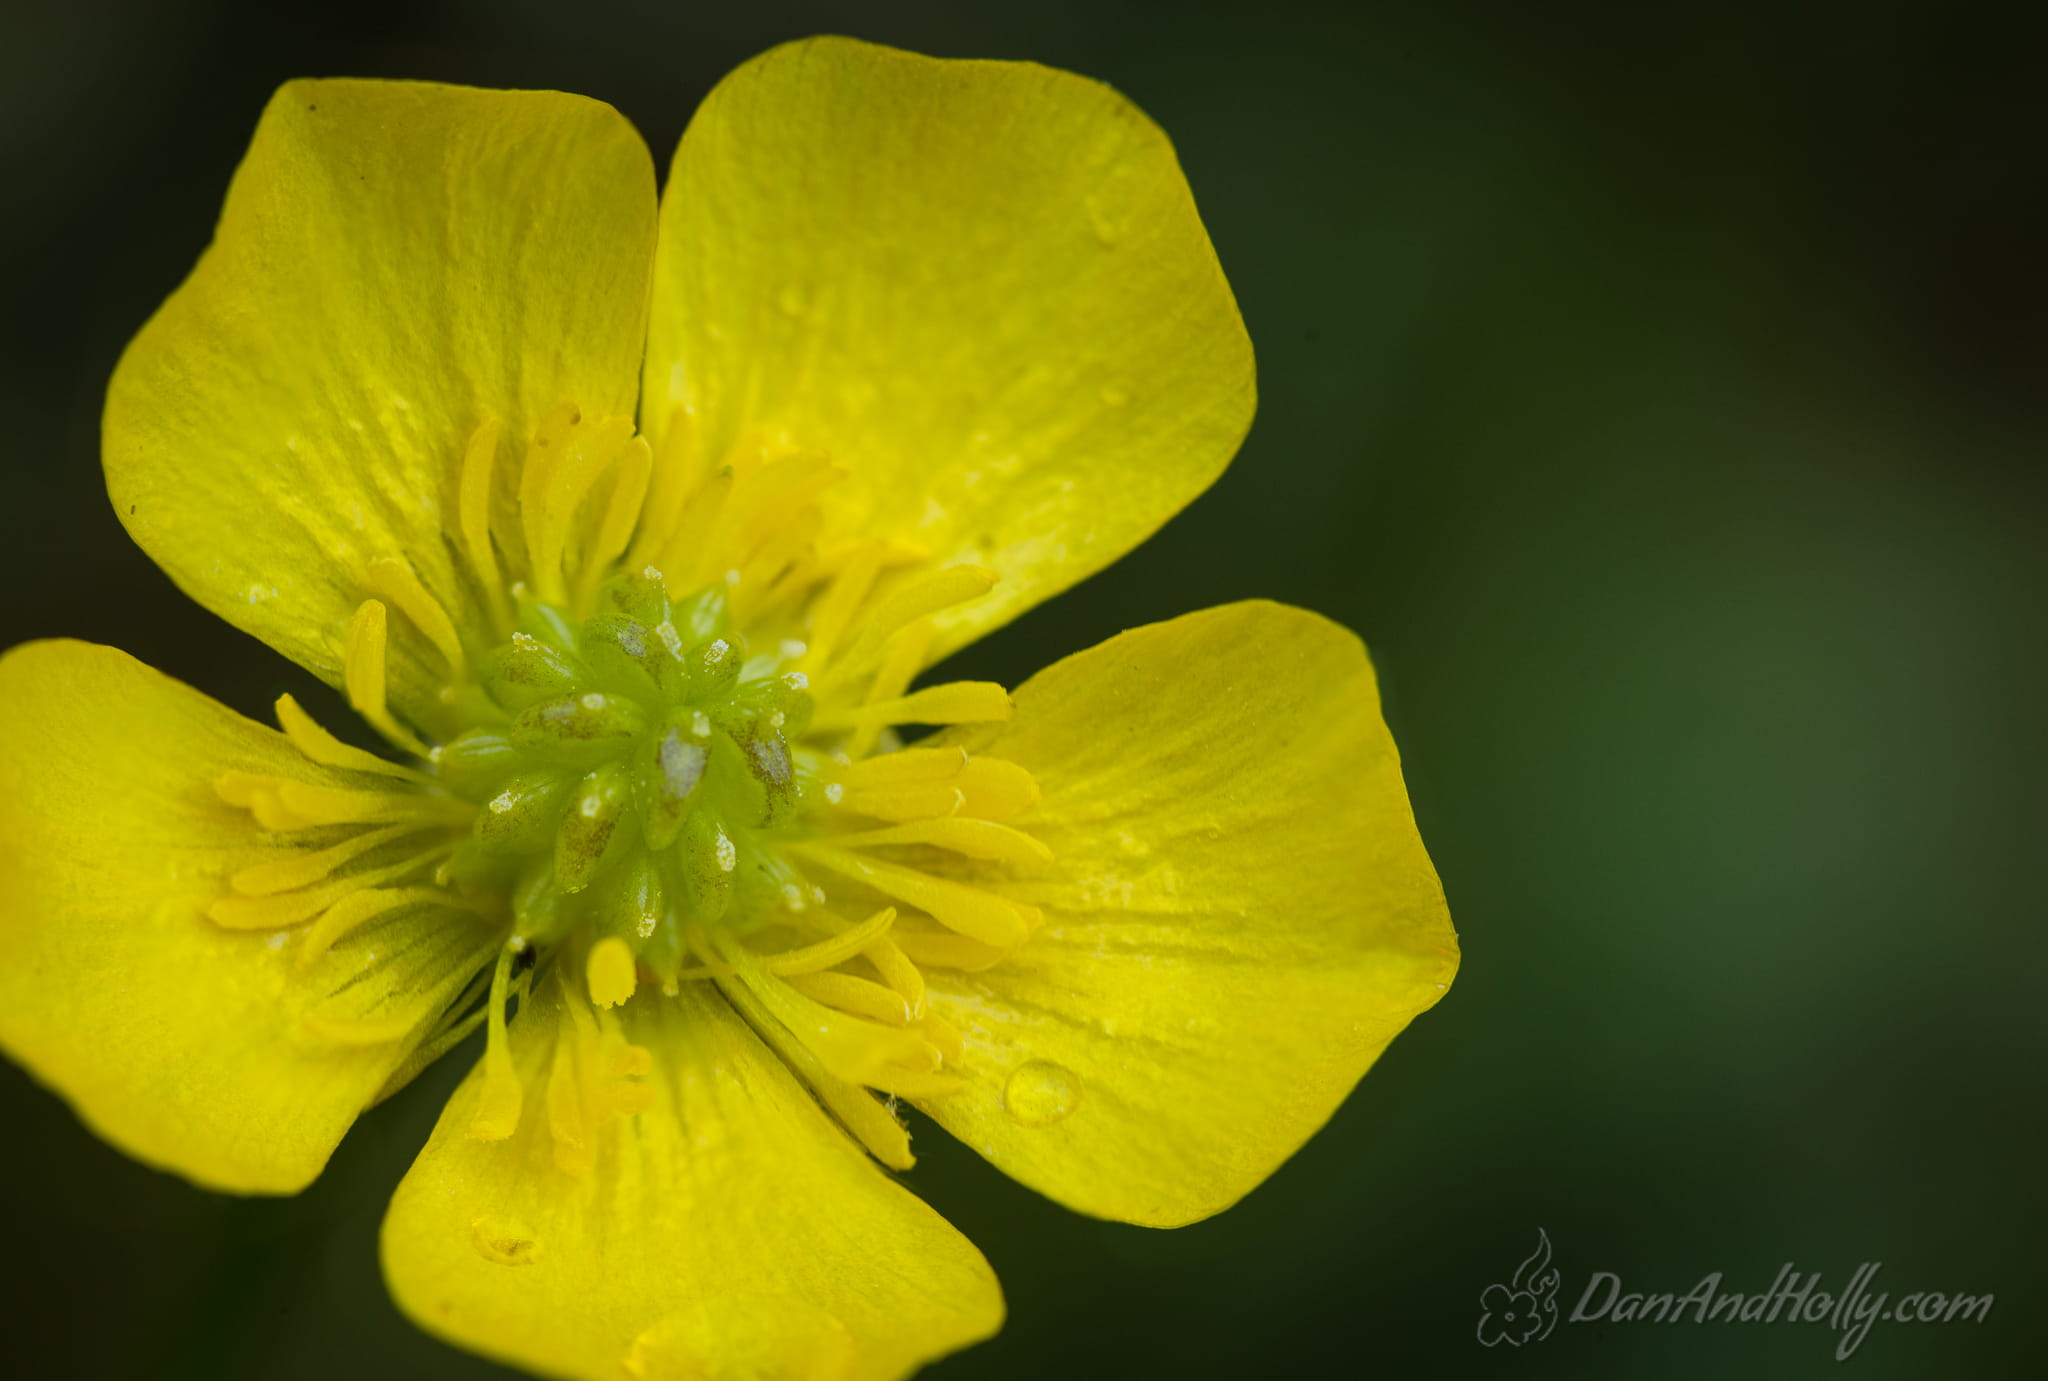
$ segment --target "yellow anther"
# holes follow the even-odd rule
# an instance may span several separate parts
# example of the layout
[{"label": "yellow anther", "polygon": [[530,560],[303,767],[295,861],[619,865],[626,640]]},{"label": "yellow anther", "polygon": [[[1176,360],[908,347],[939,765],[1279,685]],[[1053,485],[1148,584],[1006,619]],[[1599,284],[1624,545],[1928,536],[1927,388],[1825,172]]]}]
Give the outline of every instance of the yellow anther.
[{"label": "yellow anther", "polygon": [[353,708],[392,742],[422,758],[429,752],[424,742],[398,723],[388,710],[386,673],[387,617],[385,605],[377,599],[364,600],[349,623],[344,660],[344,688]]},{"label": "yellow anther", "polygon": [[[924,667],[932,639],[932,626],[929,619],[921,619],[901,630],[890,639],[880,665],[873,676],[866,697],[869,702],[887,701],[902,696],[917,673]],[[885,725],[880,719],[859,720],[844,746],[850,758],[864,758],[871,750]]]},{"label": "yellow anther", "polygon": [[913,1019],[922,1019],[927,1009],[926,985],[922,973],[917,966],[892,939],[885,937],[865,949],[863,956],[879,973],[886,984],[901,996],[908,1006]]},{"label": "yellow anther", "polygon": [[[576,1030],[572,1020],[565,1030],[558,1027],[546,1091],[547,1114],[557,1168],[567,1173],[579,1175],[587,1173],[594,1165],[594,1149],[589,1143],[590,1121],[584,1099],[578,1047],[582,1033]],[[569,1011],[589,1022],[589,1014],[573,1001],[567,1004]]]},{"label": "yellow anther", "polygon": [[546,1096],[556,1168],[580,1176],[594,1168],[597,1148],[594,1133],[611,1119],[644,1111],[653,1101],[654,1091],[634,1078],[652,1069],[651,1053],[626,1041],[614,1016],[602,1009],[595,1018],[565,977],[552,989],[566,1022],[558,1022]]},{"label": "yellow anther", "polygon": [[991,968],[1008,956],[1009,949],[986,944],[962,934],[946,930],[898,931],[895,941],[907,957],[918,966],[978,973]]},{"label": "yellow anther", "polygon": [[969,755],[964,749],[956,747],[917,747],[866,759],[846,766],[839,772],[839,779],[850,791],[951,781],[970,763]]},{"label": "yellow anther", "polygon": [[511,967],[518,953],[510,943],[500,948],[493,973],[487,1009],[487,1043],[482,1091],[468,1130],[471,1138],[482,1140],[504,1140],[517,1130],[523,1106],[523,1088],[510,1054],[505,1015]]},{"label": "yellow anther", "polygon": [[998,722],[1011,718],[1015,708],[1005,688],[994,682],[947,682],[886,700],[875,701],[828,716],[820,715],[814,724],[822,730],[856,725],[863,728],[907,724],[941,725]]},{"label": "yellow anther", "polygon": [[404,821],[463,823],[469,819],[473,808],[450,797],[403,791],[360,791],[279,779],[271,789],[258,792],[250,808],[265,829],[287,831],[339,824],[386,824]]},{"label": "yellow anther", "polygon": [[309,929],[301,945],[298,960],[300,968],[311,967],[346,935],[373,920],[403,906],[447,902],[447,894],[436,889],[420,888],[389,889],[366,887],[348,894],[324,911]]},{"label": "yellow anther", "polygon": [[1041,864],[1053,860],[1052,851],[1028,833],[988,820],[956,815],[943,818],[916,820],[882,829],[832,836],[828,842],[841,847],[868,847],[905,844],[928,844],[978,859]]},{"label": "yellow anther", "polygon": [[914,1018],[911,1006],[902,995],[883,985],[842,972],[820,972],[788,976],[785,981],[799,993],[819,1003],[850,1014],[897,1025],[909,1025]]},{"label": "yellow anther", "polygon": [[661,432],[659,461],[652,469],[638,533],[628,565],[637,568],[653,563],[664,552],[690,498],[705,478],[694,419],[687,409],[679,405],[671,408]]},{"label": "yellow anther", "polygon": [[458,526],[462,547],[479,586],[487,593],[499,632],[509,629],[510,621],[492,535],[491,516],[495,463],[501,429],[497,418],[486,418],[473,432],[465,450],[458,486]]},{"label": "yellow anther", "polygon": [[537,571],[543,542],[542,536],[547,520],[545,498],[555,472],[565,460],[572,434],[582,417],[574,401],[563,400],[543,416],[530,439],[521,468],[518,492],[518,505],[529,573]]},{"label": "yellow anther", "polygon": [[756,547],[739,568],[733,591],[732,608],[736,618],[750,621],[772,593],[776,578],[812,546],[823,522],[823,516],[814,506],[801,511],[782,525],[766,540]]},{"label": "yellow anther", "polygon": [[1024,767],[1003,759],[974,756],[955,781],[965,798],[960,809],[961,814],[988,820],[1007,820],[1026,813],[1038,804],[1041,794],[1035,779]]},{"label": "yellow anther", "polygon": [[[523,513],[534,591],[543,601],[559,605],[568,603],[564,565],[583,502],[600,477],[633,439],[630,418],[608,417],[588,425],[576,425],[558,441],[551,441],[543,479],[536,492],[535,507]],[[526,485],[522,485],[522,502],[526,502]]]},{"label": "yellow anther", "polygon": [[876,543],[862,546],[840,569],[815,607],[812,615],[806,665],[818,669],[827,667],[853,617],[868,594],[881,568],[882,552]]},{"label": "yellow anther", "polygon": [[866,608],[848,634],[849,646],[838,670],[854,673],[883,653],[885,644],[895,634],[923,618],[985,594],[998,582],[995,573],[975,565],[956,565],[911,578]]},{"label": "yellow anther", "polygon": [[735,483],[735,475],[729,466],[715,472],[691,495],[665,545],[653,563],[668,575],[672,591],[700,588],[706,577],[699,573],[711,567],[708,539],[729,499]]},{"label": "yellow anther", "polygon": [[950,1063],[958,1063],[964,1058],[965,1044],[961,1033],[947,1021],[933,1012],[926,1012],[918,1021],[919,1028],[940,1050],[945,1060]]},{"label": "yellow anther", "polygon": [[901,865],[867,858],[854,852],[817,843],[788,844],[790,852],[928,913],[948,928],[1005,950],[1020,944],[1043,919],[1036,908],[1012,902],[988,892],[929,875]]},{"label": "yellow anther", "polygon": [[765,957],[762,962],[769,971],[780,975],[803,974],[828,969],[855,956],[886,934],[896,917],[896,908],[890,907],[876,912],[858,925],[850,926],[825,941]]},{"label": "yellow anther", "polygon": [[429,1038],[449,1003],[470,980],[489,953],[489,942],[479,945],[477,932],[441,930],[436,939],[443,942],[380,949],[360,957],[362,982],[343,984],[325,1003],[301,1019],[305,1030],[330,1042],[346,1045],[372,1045],[396,1042],[410,1036]]},{"label": "yellow anther", "polygon": [[831,465],[827,457],[813,453],[782,454],[756,468],[745,469],[735,463],[736,484],[707,540],[697,574],[700,581],[714,580],[741,563],[780,526],[826,488],[843,478],[845,472]]},{"label": "yellow anther", "polygon": [[407,822],[364,832],[327,848],[297,852],[272,862],[250,866],[232,875],[228,883],[235,892],[248,896],[266,896],[303,888],[326,878],[337,868],[374,849],[423,828],[420,823]]},{"label": "yellow anther", "polygon": [[424,586],[409,563],[396,558],[384,557],[371,562],[366,572],[366,584],[371,592],[396,607],[438,650],[447,664],[451,679],[461,679],[466,663],[461,641],[446,609]]},{"label": "yellow anther", "polygon": [[615,479],[595,541],[584,554],[583,602],[586,606],[599,580],[625,550],[639,521],[649,485],[652,466],[652,452],[644,437],[634,437],[617,453]]},{"label": "yellow anther", "polygon": [[723,989],[729,999],[778,1054],[802,1078],[856,1139],[882,1163],[898,1170],[908,1170],[914,1163],[906,1130],[889,1109],[860,1086],[829,1071],[815,1054],[793,1035],[744,984],[735,983]]},{"label": "yellow anther", "polygon": [[938,1049],[919,1034],[901,1026],[878,1024],[826,1006],[797,992],[789,983],[767,972],[736,938],[717,931],[710,937],[719,954],[734,967],[740,983],[799,1041],[815,1055],[827,1071],[845,1080],[902,1093],[936,1070],[943,1059]]},{"label": "yellow anther", "polygon": [[903,821],[947,816],[959,812],[966,803],[966,794],[950,781],[931,784],[913,784],[860,791],[846,790],[837,803],[848,812],[895,821]]},{"label": "yellow anther", "polygon": [[217,898],[208,909],[208,916],[218,924],[228,929],[280,929],[306,922],[341,898],[359,889],[383,886],[413,876],[448,855],[448,846],[440,845],[385,866],[326,881],[323,885],[256,895],[228,895]]},{"label": "yellow anther", "polygon": [[592,947],[586,965],[587,988],[592,1003],[605,1008],[616,1007],[632,997],[637,983],[637,964],[633,952],[625,941],[615,936],[609,936],[600,940]]},{"label": "yellow anther", "polygon": [[423,784],[431,780],[422,773],[343,743],[311,717],[290,694],[284,694],[275,703],[275,711],[282,731],[303,756],[318,764],[339,769],[379,774]]}]

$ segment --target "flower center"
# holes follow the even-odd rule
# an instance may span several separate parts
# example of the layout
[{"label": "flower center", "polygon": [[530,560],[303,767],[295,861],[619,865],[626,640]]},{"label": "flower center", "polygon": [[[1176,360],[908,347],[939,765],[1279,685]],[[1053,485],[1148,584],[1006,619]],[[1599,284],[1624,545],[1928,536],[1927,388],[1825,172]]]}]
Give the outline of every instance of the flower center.
[{"label": "flower center", "polygon": [[708,949],[708,927],[744,934],[825,900],[782,856],[778,844],[799,838],[823,801],[821,753],[796,743],[814,713],[805,673],[785,669],[800,643],[753,655],[731,622],[724,591],[717,586],[672,605],[660,574],[652,568],[608,581],[591,615],[581,621],[516,589],[519,628],[479,666],[486,722],[434,749],[429,760],[442,782],[480,808],[448,871],[459,887],[505,893],[512,899],[514,945],[544,945],[579,932],[593,945],[614,940],[633,965],[671,988],[693,949]]},{"label": "flower center", "polygon": [[[231,877],[208,913],[220,926],[298,939],[299,968],[332,992],[313,1033],[331,1041],[409,1043],[393,1087],[480,1025],[489,1032],[472,1137],[507,1139],[527,1116],[526,1084],[542,1089],[558,1167],[588,1170],[602,1124],[648,1106],[651,1052],[629,1041],[638,1003],[667,1001],[685,980],[710,983],[870,1152],[898,1169],[910,1164],[906,1129],[871,1093],[934,1098],[958,1089],[964,1038],[927,1005],[923,968],[986,969],[1025,941],[1042,916],[992,883],[1050,861],[1045,845],[1012,823],[1039,800],[1025,769],[945,740],[902,747],[902,726],[985,726],[1010,716],[1010,697],[992,682],[909,687],[933,648],[935,618],[988,592],[996,577],[889,537],[835,535],[816,499],[842,475],[827,457],[755,436],[715,463],[696,453],[686,413],[672,415],[658,459],[627,418],[587,417],[566,403],[543,418],[514,472],[501,465],[499,424],[484,420],[459,457],[445,551],[379,554],[362,571],[363,598],[336,643],[349,702],[417,767],[342,745],[285,696],[279,726],[324,780],[230,771],[214,785],[284,851]],[[554,1051],[515,1063],[507,1014],[531,1006],[553,1016]],[[438,701],[387,699],[395,667],[414,685],[439,683]]]}]

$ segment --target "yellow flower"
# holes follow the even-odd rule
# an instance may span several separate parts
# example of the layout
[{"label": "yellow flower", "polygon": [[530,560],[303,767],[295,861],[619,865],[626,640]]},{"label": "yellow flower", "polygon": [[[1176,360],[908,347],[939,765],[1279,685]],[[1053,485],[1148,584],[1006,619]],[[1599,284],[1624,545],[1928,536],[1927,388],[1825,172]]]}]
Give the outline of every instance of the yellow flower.
[{"label": "yellow flower", "polygon": [[1123,634],[1024,683],[910,685],[926,666],[1132,548],[1218,475],[1253,412],[1251,347],[1164,135],[1107,87],[1027,64],[941,62],[837,39],[778,48],[725,80],[681,141],[659,211],[647,149],[611,107],[571,96],[348,80],[288,84],[266,110],[205,257],[122,358],[105,409],[108,489],[133,536],[196,599],[338,686],[405,761],[346,747],[285,696],[274,733],[110,649],[63,641],[19,647],[0,662],[0,1042],[124,1151],[224,1191],[293,1192],[313,1179],[355,1116],[481,1025],[487,1046],[389,1208],[383,1261],[399,1305],[442,1338],[552,1376],[894,1376],[994,1332],[1004,1306],[980,1253],[885,1172],[910,1165],[904,1098],[1017,1179],[1082,1212],[1162,1227],[1217,1213],[1257,1184],[1319,1127],[1386,1044],[1451,981],[1456,945],[1358,641],[1313,613],[1239,603]]}]

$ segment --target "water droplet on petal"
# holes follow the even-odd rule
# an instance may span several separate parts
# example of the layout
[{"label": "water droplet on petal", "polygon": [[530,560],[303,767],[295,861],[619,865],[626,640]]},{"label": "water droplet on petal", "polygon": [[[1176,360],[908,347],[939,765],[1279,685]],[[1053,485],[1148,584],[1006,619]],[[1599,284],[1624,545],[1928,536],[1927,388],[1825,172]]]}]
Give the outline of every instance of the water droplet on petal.
[{"label": "water droplet on petal", "polygon": [[1098,243],[1105,249],[1115,248],[1123,238],[1125,227],[1125,215],[1110,199],[1097,195],[1090,195],[1084,202],[1087,217]]},{"label": "water droplet on petal", "polygon": [[1080,1101],[1081,1083],[1072,1071],[1051,1062],[1032,1060],[1021,1065],[1011,1073],[1004,1087],[1002,1098],[1005,1111],[1015,1122],[1028,1127],[1050,1126],[1071,1115]]},{"label": "water droplet on petal", "polygon": [[472,1221],[472,1245],[485,1259],[501,1265],[512,1266],[530,1265],[539,1259],[543,1244],[526,1225],[515,1219],[494,1215],[484,1215]]}]

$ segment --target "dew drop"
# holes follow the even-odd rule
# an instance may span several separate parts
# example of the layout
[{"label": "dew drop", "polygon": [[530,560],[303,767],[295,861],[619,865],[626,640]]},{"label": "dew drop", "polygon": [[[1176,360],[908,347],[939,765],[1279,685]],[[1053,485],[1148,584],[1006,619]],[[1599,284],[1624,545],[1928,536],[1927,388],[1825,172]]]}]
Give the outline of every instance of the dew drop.
[{"label": "dew drop", "polygon": [[1123,218],[1109,201],[1099,196],[1090,195],[1085,201],[1086,215],[1098,243],[1105,249],[1115,248],[1122,240],[1125,227]]},{"label": "dew drop", "polygon": [[541,1255],[542,1243],[525,1224],[515,1219],[494,1215],[484,1215],[473,1220],[471,1238],[473,1247],[486,1259],[500,1265],[521,1266],[533,1264]]},{"label": "dew drop", "polygon": [[1078,1077],[1062,1066],[1050,1062],[1033,1060],[1020,1065],[1010,1075],[1004,1087],[1002,1098],[1004,1110],[1013,1120],[1026,1127],[1043,1127],[1052,1125],[1071,1115],[1080,1102],[1081,1086]]}]

